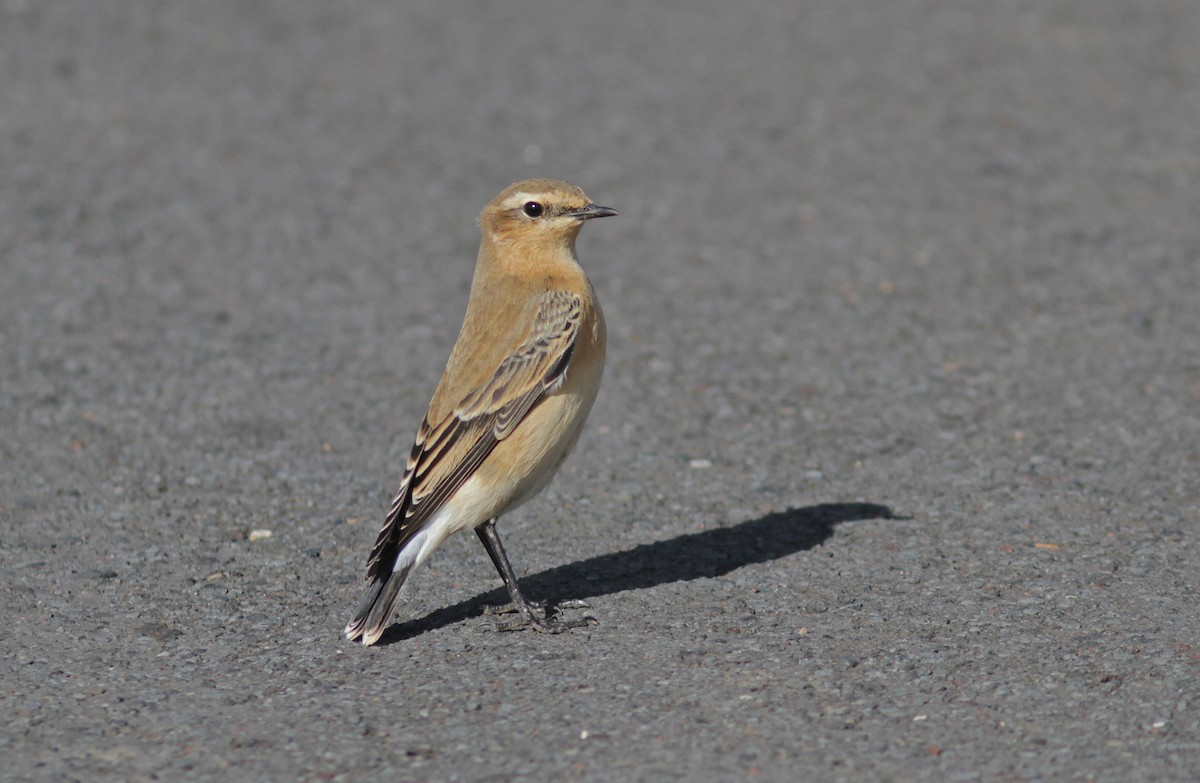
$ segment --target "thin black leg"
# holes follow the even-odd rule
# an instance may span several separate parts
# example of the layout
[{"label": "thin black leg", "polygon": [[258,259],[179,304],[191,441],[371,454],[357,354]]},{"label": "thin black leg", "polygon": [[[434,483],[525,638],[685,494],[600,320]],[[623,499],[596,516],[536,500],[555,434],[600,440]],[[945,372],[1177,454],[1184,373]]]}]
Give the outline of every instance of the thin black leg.
[{"label": "thin black leg", "polygon": [[596,622],[594,618],[586,617],[569,620],[562,620],[550,617],[549,606],[543,614],[539,607],[526,600],[519,590],[517,579],[509,561],[495,526],[494,518],[474,529],[504,582],[515,609],[523,616],[523,622],[501,626],[502,631],[528,625],[541,632],[560,633],[571,628],[580,627]]}]

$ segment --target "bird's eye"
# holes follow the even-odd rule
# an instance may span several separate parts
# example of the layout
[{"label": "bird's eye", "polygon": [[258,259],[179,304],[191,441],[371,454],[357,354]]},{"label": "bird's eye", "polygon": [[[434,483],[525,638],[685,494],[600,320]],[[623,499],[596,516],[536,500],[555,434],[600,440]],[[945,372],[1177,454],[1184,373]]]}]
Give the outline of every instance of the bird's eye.
[{"label": "bird's eye", "polygon": [[536,201],[531,201],[524,204],[523,209],[524,213],[529,217],[535,219],[541,217],[544,213],[544,206],[540,203]]}]

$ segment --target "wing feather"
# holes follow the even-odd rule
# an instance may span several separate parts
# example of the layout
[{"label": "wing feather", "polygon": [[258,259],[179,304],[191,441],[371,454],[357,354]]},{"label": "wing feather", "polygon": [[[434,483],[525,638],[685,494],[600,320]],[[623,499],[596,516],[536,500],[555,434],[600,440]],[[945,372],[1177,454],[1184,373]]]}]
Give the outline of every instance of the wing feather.
[{"label": "wing feather", "polygon": [[531,329],[520,347],[505,357],[487,381],[465,395],[443,420],[431,422],[428,414],[419,429],[398,491],[368,561],[368,580],[390,569],[404,546],[479,467],[500,441],[509,436],[532,408],[564,379],[579,329],[583,307],[579,296],[562,290],[543,293]]}]

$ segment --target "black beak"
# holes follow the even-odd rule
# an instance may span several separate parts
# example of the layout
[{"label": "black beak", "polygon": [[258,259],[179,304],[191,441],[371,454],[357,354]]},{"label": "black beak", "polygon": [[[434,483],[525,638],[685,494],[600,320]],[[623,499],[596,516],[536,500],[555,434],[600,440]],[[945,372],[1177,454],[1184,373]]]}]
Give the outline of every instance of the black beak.
[{"label": "black beak", "polygon": [[619,214],[617,210],[609,207],[601,206],[594,204],[589,204],[577,210],[575,210],[570,214],[579,220],[586,220],[605,217],[615,216]]}]

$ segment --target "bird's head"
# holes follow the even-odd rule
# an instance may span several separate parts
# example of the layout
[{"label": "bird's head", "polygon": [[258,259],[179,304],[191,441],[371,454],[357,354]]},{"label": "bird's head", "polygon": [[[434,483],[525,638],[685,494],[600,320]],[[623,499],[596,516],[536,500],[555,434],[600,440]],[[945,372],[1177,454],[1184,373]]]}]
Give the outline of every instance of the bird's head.
[{"label": "bird's head", "polygon": [[504,190],[485,207],[480,216],[479,222],[485,240],[497,244],[519,244],[541,245],[548,249],[561,246],[572,247],[582,224],[590,219],[618,215],[617,210],[592,203],[581,189],[567,181],[551,179],[531,179],[515,183]]}]

